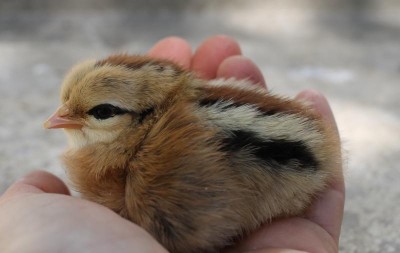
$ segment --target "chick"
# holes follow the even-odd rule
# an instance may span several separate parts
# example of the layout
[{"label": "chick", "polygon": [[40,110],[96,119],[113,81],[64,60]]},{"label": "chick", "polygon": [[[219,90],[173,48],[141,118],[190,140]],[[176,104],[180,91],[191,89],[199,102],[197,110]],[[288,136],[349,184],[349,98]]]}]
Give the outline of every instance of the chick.
[{"label": "chick", "polygon": [[64,81],[61,92],[62,105],[45,123],[45,128],[64,128],[69,140],[69,148],[62,158],[74,188],[85,198],[106,206],[127,219],[143,227],[171,252],[216,252],[275,218],[299,215],[307,208],[312,200],[338,173],[333,170],[340,161],[340,148],[332,129],[322,121],[321,117],[300,102],[276,96],[243,80],[217,80],[207,81],[196,78],[194,74],[168,61],[150,58],[144,56],[114,55],[100,61],[91,61],[80,64],[73,68]]}]

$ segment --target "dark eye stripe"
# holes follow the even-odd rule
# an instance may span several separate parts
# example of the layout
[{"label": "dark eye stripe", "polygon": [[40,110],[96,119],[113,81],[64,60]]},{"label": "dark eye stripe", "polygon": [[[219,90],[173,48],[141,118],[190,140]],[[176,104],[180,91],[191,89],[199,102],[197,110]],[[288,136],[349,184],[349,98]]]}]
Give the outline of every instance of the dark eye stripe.
[{"label": "dark eye stripe", "polygon": [[94,116],[97,119],[102,120],[110,118],[116,116],[114,115],[119,115],[124,114],[130,112],[126,110],[110,104],[101,104],[94,107],[87,112],[87,114]]},{"label": "dark eye stripe", "polygon": [[92,116],[99,120],[104,120],[115,116],[129,113],[133,116],[138,118],[138,124],[142,124],[145,119],[153,114],[155,110],[153,107],[146,109],[139,113],[138,113],[117,107],[110,104],[101,104],[94,107],[87,112],[87,114]]}]

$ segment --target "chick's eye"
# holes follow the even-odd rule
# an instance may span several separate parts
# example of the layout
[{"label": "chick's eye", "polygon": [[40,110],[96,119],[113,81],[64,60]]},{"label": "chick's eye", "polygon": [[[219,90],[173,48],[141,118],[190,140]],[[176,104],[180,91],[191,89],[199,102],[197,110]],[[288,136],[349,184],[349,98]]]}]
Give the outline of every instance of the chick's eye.
[{"label": "chick's eye", "polygon": [[110,104],[101,104],[94,107],[88,111],[88,114],[93,116],[97,119],[103,120],[106,119],[113,117],[116,115],[125,113],[126,111],[118,107],[114,106]]}]

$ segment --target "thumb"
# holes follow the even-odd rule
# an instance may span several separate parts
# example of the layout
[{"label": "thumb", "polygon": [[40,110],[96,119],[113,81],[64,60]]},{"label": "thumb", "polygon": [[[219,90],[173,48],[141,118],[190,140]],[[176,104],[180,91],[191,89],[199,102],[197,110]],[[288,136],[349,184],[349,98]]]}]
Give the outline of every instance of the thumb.
[{"label": "thumb", "polygon": [[20,194],[39,193],[50,193],[70,195],[69,191],[67,187],[61,179],[50,173],[43,171],[33,171],[25,176],[18,180],[8,188],[1,198],[3,199],[12,197]]}]

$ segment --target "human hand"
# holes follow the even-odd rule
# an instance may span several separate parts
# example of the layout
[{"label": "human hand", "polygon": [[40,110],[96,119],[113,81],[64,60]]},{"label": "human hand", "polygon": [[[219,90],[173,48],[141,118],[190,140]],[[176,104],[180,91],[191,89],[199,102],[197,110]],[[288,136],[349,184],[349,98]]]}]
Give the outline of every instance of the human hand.
[{"label": "human hand", "polygon": [[[264,226],[234,247],[230,248],[226,252],[280,253],[289,252],[338,252],[338,246],[344,206],[345,189],[342,175],[337,181],[332,183],[328,189],[320,195],[303,217],[296,217],[277,220]],[[192,55],[190,44],[180,38],[172,37],[162,40],[149,51],[149,55],[170,59],[181,64],[184,68],[193,70],[201,77],[206,79],[225,78],[234,77],[238,79],[248,78],[255,83],[267,88],[261,72],[253,62],[242,55],[238,43],[232,39],[224,36],[217,36],[206,39]],[[336,130],[337,138],[339,138],[334,117],[327,101],[324,96],[315,91],[306,90],[299,93],[295,99],[308,101],[314,109],[318,111],[329,124]],[[336,169],[341,172],[342,167]]]},{"label": "human hand", "polygon": [[0,198],[0,248],[2,253],[15,253],[79,252],[94,252],[98,253],[115,252],[168,252],[146,232],[136,225],[124,219],[105,207],[82,199],[70,196],[67,188],[61,180],[46,172],[38,171],[29,174],[12,185]]}]

